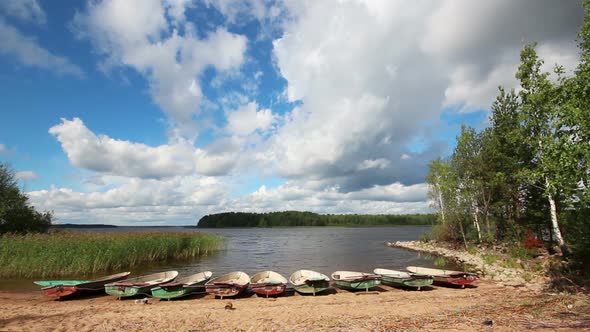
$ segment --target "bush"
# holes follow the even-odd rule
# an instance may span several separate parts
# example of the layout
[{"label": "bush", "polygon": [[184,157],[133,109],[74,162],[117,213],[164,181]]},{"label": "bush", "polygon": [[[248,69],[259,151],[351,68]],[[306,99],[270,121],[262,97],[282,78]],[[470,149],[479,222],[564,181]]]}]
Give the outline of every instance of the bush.
[{"label": "bush", "polygon": [[427,243],[431,241],[432,240],[432,236],[431,232],[425,232],[420,236],[419,240],[420,242]]},{"label": "bush", "polygon": [[31,232],[46,233],[51,225],[53,217],[50,212],[39,213],[30,204],[26,195],[21,193],[12,170],[4,164],[0,163],[0,234],[11,233],[17,233],[22,234]]}]

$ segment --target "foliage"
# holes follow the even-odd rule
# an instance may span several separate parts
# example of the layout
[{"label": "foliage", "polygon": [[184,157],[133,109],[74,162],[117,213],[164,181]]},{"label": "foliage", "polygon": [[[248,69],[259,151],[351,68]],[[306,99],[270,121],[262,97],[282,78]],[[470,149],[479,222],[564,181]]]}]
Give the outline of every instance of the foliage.
[{"label": "foliage", "polygon": [[425,243],[427,243],[431,241],[432,240],[432,236],[431,232],[425,232],[419,237],[419,241]]},{"label": "foliage", "polygon": [[322,215],[310,212],[288,211],[284,212],[259,213],[231,212],[221,213],[204,216],[198,222],[197,227],[204,228],[247,227],[286,227],[309,226],[375,226],[398,225],[430,225],[434,223],[435,215],[351,215]]},{"label": "foliage", "polygon": [[9,233],[19,233],[23,234],[29,232],[47,232],[51,224],[53,217],[50,212],[39,213],[30,204],[27,196],[20,191],[16,179],[12,170],[4,164],[0,163],[0,234]]},{"label": "foliage", "polygon": [[0,236],[0,277],[34,277],[84,275],[110,271],[118,271],[143,265],[147,263],[162,262],[173,259],[187,259],[205,255],[221,246],[223,240],[221,236],[195,233],[145,232],[56,232],[47,234],[6,235]]},{"label": "foliage", "polygon": [[571,249],[576,262],[587,262],[590,253],[590,148],[590,0],[584,0],[586,17],[579,34],[580,62],[571,77],[566,76],[563,68],[557,65],[552,73],[543,71],[544,62],[537,54],[535,44],[526,45],[521,52],[520,65],[515,75],[521,85],[517,93],[500,87],[498,96],[491,107],[490,126],[480,131],[463,125],[455,149],[449,158],[433,160],[429,166],[429,173],[426,179],[429,185],[429,195],[438,214],[438,225],[433,227],[432,236],[439,240],[462,242],[467,249],[469,242],[500,242],[517,244],[510,254],[518,258],[530,258],[530,251],[545,241],[557,243],[566,256]]}]

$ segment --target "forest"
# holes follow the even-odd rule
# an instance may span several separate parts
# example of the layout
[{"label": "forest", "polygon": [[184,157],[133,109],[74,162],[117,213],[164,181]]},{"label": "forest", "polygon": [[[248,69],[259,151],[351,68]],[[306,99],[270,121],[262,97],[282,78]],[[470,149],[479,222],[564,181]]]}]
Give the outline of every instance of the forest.
[{"label": "forest", "polygon": [[349,214],[345,215],[319,214],[310,212],[290,211],[282,212],[258,213],[234,212],[229,212],[207,215],[201,218],[198,222],[197,227],[202,228],[247,227],[285,227],[308,226],[375,226],[398,225],[430,225],[434,223],[436,216],[429,214],[395,215],[363,215]]},{"label": "forest", "polygon": [[515,74],[520,86],[514,91],[499,86],[499,92],[491,108],[488,128],[479,130],[463,125],[452,156],[431,161],[427,178],[430,198],[437,213],[437,223],[430,236],[439,240],[452,241],[463,244],[488,242],[505,243],[543,242],[553,244],[552,250],[583,264],[590,264],[590,103],[590,1],[585,1],[585,20],[578,34],[580,61],[570,72],[558,64],[546,64],[554,67],[549,71],[536,50],[536,44],[524,45],[520,55],[520,64]]}]

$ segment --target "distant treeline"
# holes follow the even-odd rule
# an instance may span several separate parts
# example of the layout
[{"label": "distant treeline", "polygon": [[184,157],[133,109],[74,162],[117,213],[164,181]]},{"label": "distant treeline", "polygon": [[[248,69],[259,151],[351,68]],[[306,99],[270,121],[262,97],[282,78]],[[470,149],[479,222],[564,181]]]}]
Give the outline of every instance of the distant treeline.
[{"label": "distant treeline", "polygon": [[201,218],[198,223],[197,227],[202,228],[250,227],[285,227],[308,226],[368,226],[391,225],[430,225],[434,223],[436,216],[431,214],[391,215],[358,215],[354,214],[346,215],[323,215],[310,212],[288,211],[283,212],[257,213],[234,212],[230,212],[208,215]]},{"label": "distant treeline", "polygon": [[108,228],[117,228],[117,226],[115,225],[101,224],[75,224],[68,223],[64,224],[53,224],[52,223],[51,228],[57,229],[56,228]]}]

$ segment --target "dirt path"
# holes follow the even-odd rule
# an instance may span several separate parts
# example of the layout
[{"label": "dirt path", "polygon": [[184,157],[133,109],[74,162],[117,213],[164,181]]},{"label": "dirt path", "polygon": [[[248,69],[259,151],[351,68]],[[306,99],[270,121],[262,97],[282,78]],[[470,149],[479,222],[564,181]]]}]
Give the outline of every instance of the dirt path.
[{"label": "dirt path", "polygon": [[[383,286],[378,294],[358,295],[340,290],[331,294],[313,297],[296,295],[274,299],[265,299],[254,296],[230,300],[236,310],[228,310],[224,308],[229,300],[219,300],[207,295],[176,301],[160,301],[152,299],[148,305],[136,304],[134,300],[117,300],[111,297],[103,296],[65,301],[54,301],[46,299],[39,293],[0,293],[0,331],[221,331],[299,331],[322,330],[357,331],[434,330],[488,330],[499,331],[548,330],[590,330],[590,302],[587,296],[578,295],[574,296],[540,294],[521,288],[504,287],[488,281],[480,281],[477,287],[462,290],[436,287],[426,291],[406,291]],[[492,327],[485,325],[483,321],[491,321]]]}]

